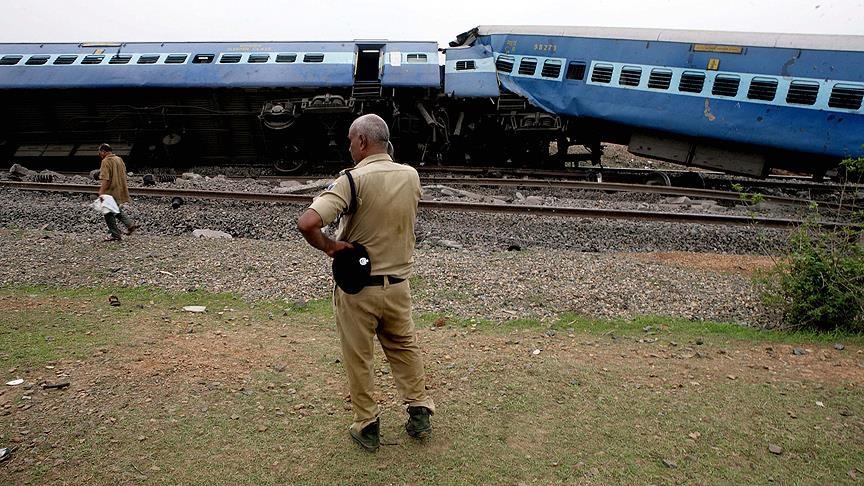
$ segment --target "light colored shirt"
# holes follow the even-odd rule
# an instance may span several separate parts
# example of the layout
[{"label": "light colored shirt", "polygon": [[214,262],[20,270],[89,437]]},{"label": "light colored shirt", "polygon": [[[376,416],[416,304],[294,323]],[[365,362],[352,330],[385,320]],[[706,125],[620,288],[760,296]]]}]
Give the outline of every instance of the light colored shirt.
[{"label": "light colored shirt", "polygon": [[[411,274],[415,241],[414,228],[421,191],[419,175],[413,167],[393,162],[388,154],[375,154],[364,159],[350,170],[355,182],[357,197],[357,211],[352,215],[346,215],[341,218],[336,236],[338,240],[360,243],[366,248],[372,263],[371,275],[388,275],[407,279]],[[334,221],[350,206],[351,192],[347,176],[343,174],[311,204],[310,208],[318,212],[325,226]]]}]

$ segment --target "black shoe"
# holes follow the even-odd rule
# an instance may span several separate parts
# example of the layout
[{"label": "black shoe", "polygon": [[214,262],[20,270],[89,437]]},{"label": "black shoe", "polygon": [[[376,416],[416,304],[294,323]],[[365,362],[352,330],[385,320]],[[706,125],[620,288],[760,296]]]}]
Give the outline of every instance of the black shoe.
[{"label": "black shoe", "polygon": [[405,426],[407,433],[412,437],[418,439],[424,439],[432,435],[432,427],[430,422],[430,418],[431,413],[429,409],[425,407],[413,407],[409,406],[408,409],[409,418]]},{"label": "black shoe", "polygon": [[375,452],[379,449],[380,441],[379,431],[380,419],[376,419],[376,421],[363,428],[359,433],[353,428],[349,429],[349,433],[354,441],[366,450],[370,452]]}]

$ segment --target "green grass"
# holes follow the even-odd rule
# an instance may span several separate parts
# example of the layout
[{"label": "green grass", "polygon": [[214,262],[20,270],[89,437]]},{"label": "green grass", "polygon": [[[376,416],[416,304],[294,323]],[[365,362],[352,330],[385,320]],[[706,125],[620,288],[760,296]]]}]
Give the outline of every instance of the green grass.
[{"label": "green grass", "polygon": [[[0,287],[0,367],[18,369],[30,381],[44,373],[42,366],[51,363],[69,375],[70,389],[62,391],[6,387],[0,399],[11,413],[0,416],[0,448],[12,443],[22,446],[0,468],[0,484],[107,483],[188,484],[691,484],[834,484],[850,481],[849,471],[864,468],[864,396],[855,361],[862,336],[828,336],[747,329],[740,326],[650,317],[599,321],[569,314],[554,321],[520,319],[498,324],[481,319],[446,319],[443,327],[435,325],[442,315],[417,316],[431,393],[438,406],[433,440],[416,444],[402,430],[405,418],[389,373],[375,379],[382,410],[382,448],[371,455],[350,444],[345,428],[352,419],[344,398],[347,391],[330,303],[246,302],[230,294],[167,293],[148,288],[120,289],[121,307],[108,306],[108,290],[92,288]],[[766,343],[805,345],[830,351],[833,340],[842,340],[848,348],[825,370],[848,375],[826,376],[788,360],[753,352]],[[676,354],[699,338],[705,342],[704,357],[681,358]],[[204,315],[182,312],[183,305],[207,305]],[[388,369],[379,349],[374,369]],[[768,444],[783,446],[783,455],[769,453]],[[647,337],[659,339],[651,344],[638,342]]]},{"label": "green grass", "polygon": [[471,328],[492,331],[533,330],[553,330],[557,332],[573,332],[598,336],[614,334],[619,337],[654,336],[673,336],[677,338],[693,339],[711,336],[745,341],[783,343],[793,344],[799,342],[828,343],[841,342],[864,346],[864,335],[844,332],[818,332],[798,330],[758,329],[730,323],[691,320],[658,316],[638,316],[631,319],[601,319],[565,313],[553,321],[542,320],[538,318],[519,318],[500,322],[479,318],[457,318],[452,316],[432,313],[427,313],[416,317],[418,324],[423,327],[434,327],[436,322],[443,322],[448,326],[458,328]]}]

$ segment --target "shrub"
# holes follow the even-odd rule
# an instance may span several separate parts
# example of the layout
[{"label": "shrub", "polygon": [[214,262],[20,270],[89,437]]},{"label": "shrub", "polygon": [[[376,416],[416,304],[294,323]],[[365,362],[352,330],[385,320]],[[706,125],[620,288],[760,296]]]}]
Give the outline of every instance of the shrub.
[{"label": "shrub", "polygon": [[761,284],[763,297],[769,305],[777,306],[783,315],[783,327],[806,328],[821,331],[837,331],[864,332],[864,248],[857,240],[857,236],[852,230],[822,231],[815,225],[807,224],[800,227],[793,235],[789,254],[768,274],[763,277]]},{"label": "shrub", "polygon": [[[843,228],[828,230],[812,221],[802,225],[793,232],[788,253],[773,270],[757,278],[757,285],[766,304],[778,310],[783,317],[781,327],[805,328],[818,331],[829,331],[864,332],[864,242],[859,228]],[[845,160],[843,165],[848,175],[860,177],[864,163],[863,158]],[[852,213],[852,220],[861,224],[861,211]]]}]

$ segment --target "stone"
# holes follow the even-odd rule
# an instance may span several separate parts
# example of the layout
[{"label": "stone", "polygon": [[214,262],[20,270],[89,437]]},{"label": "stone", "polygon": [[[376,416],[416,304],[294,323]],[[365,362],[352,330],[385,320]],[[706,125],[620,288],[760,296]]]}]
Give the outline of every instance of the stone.
[{"label": "stone", "polygon": [[229,234],[224,232],[214,230],[206,229],[197,229],[192,232],[193,237],[198,237],[214,239],[224,238],[225,239],[230,239],[234,238]]}]

